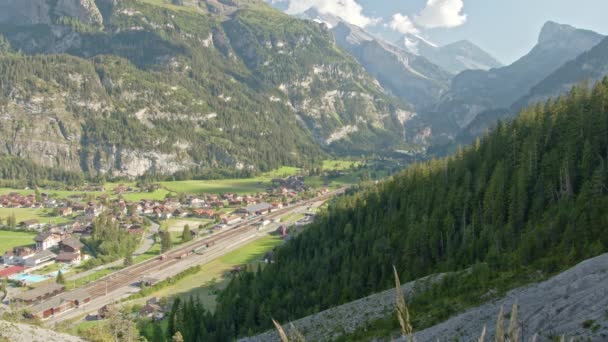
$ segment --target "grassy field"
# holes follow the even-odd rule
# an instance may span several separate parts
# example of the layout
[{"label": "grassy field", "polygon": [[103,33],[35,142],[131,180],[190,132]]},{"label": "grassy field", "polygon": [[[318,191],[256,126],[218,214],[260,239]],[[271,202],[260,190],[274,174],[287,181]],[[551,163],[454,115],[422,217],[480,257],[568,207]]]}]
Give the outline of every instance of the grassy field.
[{"label": "grassy field", "polygon": [[351,166],[356,167],[360,166],[362,164],[360,161],[342,160],[324,160],[323,163],[323,170],[327,171],[331,171],[335,170],[338,171],[342,171],[347,170],[351,168]]},{"label": "grassy field", "polygon": [[26,220],[33,219],[37,219],[43,223],[53,223],[57,224],[64,223],[69,221],[69,219],[65,217],[60,217],[52,216],[52,211],[49,209],[25,208],[0,208],[0,218],[5,222],[8,217],[14,213],[16,218],[17,223]]},{"label": "grassy field", "polygon": [[20,232],[4,231],[0,231],[0,253],[3,254],[7,251],[11,250],[15,247],[24,246],[34,245],[35,244],[33,240],[36,234],[32,233]]},{"label": "grassy field", "polygon": [[252,194],[259,192],[264,192],[269,184],[267,180],[259,178],[239,179],[213,180],[189,181],[161,182],[162,186],[171,191],[181,193],[191,193],[195,194],[212,193],[216,194],[227,193]]},{"label": "grassy field", "polygon": [[151,259],[160,255],[161,250],[161,246],[159,242],[157,242],[146,252],[145,253],[134,258],[133,259],[135,264]]},{"label": "grassy field", "polygon": [[205,305],[207,309],[215,309],[215,296],[216,290],[224,287],[228,280],[225,276],[226,272],[237,266],[254,263],[257,263],[265,253],[281,243],[282,241],[279,237],[270,235],[261,239],[244,246],[204,265],[199,273],[189,276],[169,287],[162,289],[155,293],[150,295],[152,297],[171,297],[178,296],[184,298],[188,298],[192,296],[198,296]]}]

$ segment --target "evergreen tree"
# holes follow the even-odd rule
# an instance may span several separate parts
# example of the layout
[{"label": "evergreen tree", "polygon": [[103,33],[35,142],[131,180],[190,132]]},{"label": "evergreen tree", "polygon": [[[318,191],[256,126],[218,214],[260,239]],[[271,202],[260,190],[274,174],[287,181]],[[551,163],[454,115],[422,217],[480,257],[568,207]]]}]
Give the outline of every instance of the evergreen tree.
[{"label": "evergreen tree", "polygon": [[182,233],[182,241],[183,243],[191,241],[193,238],[192,233],[188,224],[185,224]]},{"label": "evergreen tree", "polygon": [[168,251],[172,248],[172,243],[171,234],[167,231],[165,231],[160,233],[161,237],[161,252],[164,253]]},{"label": "evergreen tree", "polygon": [[65,278],[61,270],[60,269],[56,277],[56,283],[59,284],[65,284]]},{"label": "evergreen tree", "polygon": [[7,226],[11,229],[16,229],[17,225],[16,217],[14,212],[12,212],[8,218],[7,222]]}]

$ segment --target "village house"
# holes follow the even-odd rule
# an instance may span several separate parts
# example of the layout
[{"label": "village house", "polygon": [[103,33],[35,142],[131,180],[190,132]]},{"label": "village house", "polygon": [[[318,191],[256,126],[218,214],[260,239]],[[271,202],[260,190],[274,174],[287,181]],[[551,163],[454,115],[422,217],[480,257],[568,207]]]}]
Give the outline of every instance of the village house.
[{"label": "village house", "polygon": [[191,197],[189,200],[189,205],[192,207],[201,207],[205,206],[206,202],[206,201],[198,197]]},{"label": "village house", "polygon": [[25,266],[30,267],[35,267],[51,261],[55,259],[58,256],[49,250],[42,250],[33,255],[29,256],[30,257],[25,258],[24,263]]},{"label": "village house", "polygon": [[63,207],[58,209],[58,212],[60,216],[67,216],[72,215],[73,211],[72,207]]},{"label": "village house", "polygon": [[31,220],[26,220],[19,222],[19,226],[24,229],[31,230],[37,229],[43,226],[42,225],[37,219],[29,219]]},{"label": "village house", "polygon": [[11,266],[0,269],[0,279],[7,278],[8,278],[13,275],[16,274],[20,273],[26,269],[24,266]]},{"label": "village house", "polygon": [[242,217],[241,216],[233,215],[223,219],[223,223],[227,225],[232,225],[242,221]]},{"label": "village house", "polygon": [[60,262],[73,264],[77,264],[81,262],[83,258],[82,252],[81,251],[84,246],[78,239],[71,237],[64,240],[60,243],[60,251],[56,258],[57,261]]},{"label": "village house", "polygon": [[103,212],[104,208],[103,204],[99,204],[89,203],[89,204],[85,210],[85,213],[86,217],[90,219],[98,217]]},{"label": "village house", "polygon": [[23,266],[25,264],[25,260],[29,257],[35,254],[34,250],[28,247],[16,247],[11,251],[7,251],[3,256],[3,263],[6,265],[19,265]]},{"label": "village house", "polygon": [[44,232],[46,233],[41,233],[36,236],[34,240],[36,243],[36,249],[39,251],[45,250],[56,246],[62,241],[61,237],[59,234],[55,234],[50,232]]},{"label": "village house", "polygon": [[205,209],[199,208],[201,209],[194,209],[193,212],[194,215],[202,218],[211,219],[214,217],[215,213],[215,211],[211,209]]},{"label": "village house", "polygon": [[271,204],[265,203],[259,203],[261,204],[256,204],[248,206],[244,208],[247,215],[261,215],[269,213],[272,211],[273,207]]},{"label": "village house", "polygon": [[160,305],[158,305],[158,301],[154,298],[152,299],[147,301],[146,305],[141,309],[140,308],[139,315],[142,317],[152,317],[157,313],[159,313],[162,309]]},{"label": "village house", "polygon": [[72,211],[75,212],[85,212],[87,206],[85,204],[79,203],[77,203],[72,205]]}]

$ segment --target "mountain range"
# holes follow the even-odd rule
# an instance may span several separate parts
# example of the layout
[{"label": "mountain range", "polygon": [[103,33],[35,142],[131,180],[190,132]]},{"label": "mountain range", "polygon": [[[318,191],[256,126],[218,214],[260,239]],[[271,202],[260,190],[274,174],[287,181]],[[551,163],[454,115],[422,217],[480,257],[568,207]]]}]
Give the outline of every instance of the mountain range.
[{"label": "mountain range", "polygon": [[35,162],[39,165],[92,175],[135,177],[145,174],[170,174],[222,168],[245,171],[266,170],[282,165],[301,165],[313,163],[327,153],[408,149],[403,137],[404,125],[413,115],[407,105],[387,95],[380,85],[349,54],[335,46],[335,40],[326,28],[285,15],[256,0],[220,1],[91,0],[11,1],[0,2],[0,34],[3,48],[0,57],[0,153]]},{"label": "mountain range", "polygon": [[312,165],[328,154],[351,154],[437,151],[471,141],[501,119],[512,118],[520,107],[561,93],[582,80],[598,81],[605,72],[603,35],[550,21],[543,27],[536,46],[526,56],[503,68],[497,60],[467,40],[440,47],[418,35],[407,35],[393,44],[337,17],[310,10],[295,18],[275,10],[261,0],[217,1],[98,0],[22,1],[10,0],[0,3],[0,117],[0,154],[43,166],[94,176],[102,175],[134,178],[146,174],[183,174],[184,178],[206,170],[224,169],[249,173],[285,165]]},{"label": "mountain range", "polygon": [[[452,79],[450,88],[435,105],[420,110],[415,121],[409,124],[408,129],[413,130],[408,134],[415,135],[425,131],[430,138],[426,146],[446,146],[450,148],[459,143],[465,143],[484,132],[499,120],[513,117],[522,106],[515,103],[525,103],[524,97],[534,98],[535,87],[551,75],[558,74],[553,78],[559,78],[566,63],[571,62],[584,53],[593,48],[603,40],[604,36],[594,32],[548,21],[542,28],[537,43],[530,52],[510,65],[488,70],[469,70],[461,72]],[[584,81],[587,77],[586,73],[574,72],[570,74],[570,85]],[[558,95],[560,92],[552,92],[543,98],[553,95]],[[566,87],[562,87],[561,91],[567,91]]]},{"label": "mountain range", "polygon": [[454,75],[467,70],[486,70],[502,67],[502,63],[473,43],[467,40],[463,40],[442,46],[439,46],[416,34],[407,34],[396,44],[414,54],[422,56],[426,58],[431,62],[439,66]]}]

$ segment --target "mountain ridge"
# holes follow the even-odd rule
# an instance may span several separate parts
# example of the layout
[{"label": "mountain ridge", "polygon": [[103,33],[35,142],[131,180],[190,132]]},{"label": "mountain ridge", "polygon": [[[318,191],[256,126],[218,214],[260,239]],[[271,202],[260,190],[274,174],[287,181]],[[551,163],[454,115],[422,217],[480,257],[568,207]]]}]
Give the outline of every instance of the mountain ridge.
[{"label": "mountain ridge", "polygon": [[[309,165],[329,152],[365,153],[378,150],[407,149],[402,129],[409,115],[407,106],[387,96],[382,88],[347,53],[336,47],[332,36],[326,29],[282,14],[260,1],[205,1],[177,6],[168,1],[97,0],[97,11],[103,15],[103,26],[91,25],[77,17],[47,15],[37,25],[0,25],[0,33],[13,48],[0,56],[3,89],[0,109],[5,121],[0,127],[0,153],[31,160],[45,167],[59,167],[93,176],[106,175],[132,178],[148,174],[196,173],[203,169],[225,168],[247,173],[287,165]],[[19,73],[7,72],[19,64]]]}]

